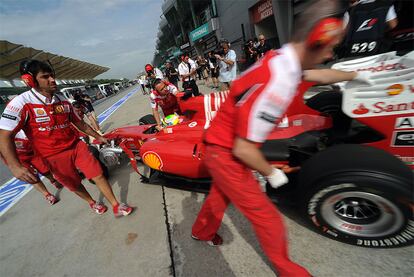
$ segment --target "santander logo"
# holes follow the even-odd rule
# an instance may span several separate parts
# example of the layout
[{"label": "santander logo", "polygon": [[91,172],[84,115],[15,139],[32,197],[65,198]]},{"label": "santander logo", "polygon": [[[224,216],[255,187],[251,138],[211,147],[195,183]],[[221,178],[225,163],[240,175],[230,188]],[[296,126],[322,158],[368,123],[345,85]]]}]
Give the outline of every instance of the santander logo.
[{"label": "santander logo", "polygon": [[369,108],[368,110],[363,104],[360,104],[356,110],[355,108],[352,112],[352,113],[357,115],[361,115],[365,114],[369,112]]},{"label": "santander logo", "polygon": [[364,71],[379,72],[384,71],[399,70],[408,68],[403,64],[399,63],[390,64],[386,64],[383,62],[379,65],[380,66],[357,69],[357,71]]}]

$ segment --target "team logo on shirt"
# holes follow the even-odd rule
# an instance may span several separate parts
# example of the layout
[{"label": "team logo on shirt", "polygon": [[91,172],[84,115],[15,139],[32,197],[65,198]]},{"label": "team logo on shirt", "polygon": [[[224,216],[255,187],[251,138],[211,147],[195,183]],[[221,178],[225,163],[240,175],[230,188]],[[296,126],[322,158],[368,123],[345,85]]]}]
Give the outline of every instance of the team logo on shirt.
[{"label": "team logo on shirt", "polygon": [[356,32],[369,30],[372,29],[375,24],[378,20],[377,18],[370,18],[372,19],[368,19],[363,22],[357,30]]},{"label": "team logo on shirt", "polygon": [[275,124],[275,123],[278,118],[270,114],[265,112],[261,112],[259,115],[259,118],[264,120],[270,123]]},{"label": "team logo on shirt", "polygon": [[64,113],[65,111],[65,109],[63,105],[56,105],[58,106],[54,106],[54,112],[57,114]]},{"label": "team logo on shirt", "polygon": [[40,117],[47,116],[47,114],[44,108],[35,108],[33,109],[36,116],[36,117]]},{"label": "team logo on shirt", "polygon": [[68,104],[64,104],[63,108],[64,106],[64,112],[66,113],[70,113],[70,106]]},{"label": "team logo on shirt", "polygon": [[50,117],[46,116],[48,117],[40,117],[35,119],[36,123],[48,122],[50,121]]},{"label": "team logo on shirt", "polygon": [[1,117],[12,120],[16,120],[17,118],[18,117],[14,116],[4,113],[2,113]]},{"label": "team logo on shirt", "polygon": [[17,149],[18,147],[20,149],[24,147],[22,146],[24,146],[22,141],[16,141],[14,142]]}]

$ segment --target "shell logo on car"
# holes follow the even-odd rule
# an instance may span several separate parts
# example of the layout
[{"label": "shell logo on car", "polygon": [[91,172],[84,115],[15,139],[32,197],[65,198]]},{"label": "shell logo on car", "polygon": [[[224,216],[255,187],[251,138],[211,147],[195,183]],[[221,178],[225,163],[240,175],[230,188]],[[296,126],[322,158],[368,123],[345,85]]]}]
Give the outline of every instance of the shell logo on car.
[{"label": "shell logo on car", "polygon": [[142,157],[143,162],[151,168],[155,169],[156,170],[161,170],[163,166],[163,163],[161,159],[157,153],[151,151],[147,151],[149,152],[144,153],[143,158]]},{"label": "shell logo on car", "polygon": [[394,84],[386,88],[388,95],[394,96],[392,95],[398,95],[404,90],[404,86],[400,84]]}]

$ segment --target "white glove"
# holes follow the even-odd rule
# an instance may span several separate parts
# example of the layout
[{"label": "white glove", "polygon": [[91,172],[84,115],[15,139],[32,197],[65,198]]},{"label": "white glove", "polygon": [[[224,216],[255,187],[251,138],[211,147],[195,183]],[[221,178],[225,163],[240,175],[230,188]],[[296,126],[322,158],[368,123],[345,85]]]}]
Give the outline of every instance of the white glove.
[{"label": "white glove", "polygon": [[368,72],[362,71],[358,71],[360,72],[356,72],[357,74],[353,81],[357,81],[365,83],[371,85],[371,86],[375,84],[370,78],[370,74]]},{"label": "white glove", "polygon": [[271,186],[271,187],[275,189],[284,185],[288,183],[288,178],[285,173],[281,170],[276,168],[273,168],[272,173],[266,177]]}]

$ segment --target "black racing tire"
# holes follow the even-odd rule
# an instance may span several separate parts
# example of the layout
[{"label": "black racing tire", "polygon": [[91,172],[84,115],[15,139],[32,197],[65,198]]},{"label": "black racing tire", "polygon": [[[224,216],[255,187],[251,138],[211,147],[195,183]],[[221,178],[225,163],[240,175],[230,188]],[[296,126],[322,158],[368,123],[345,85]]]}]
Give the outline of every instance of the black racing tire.
[{"label": "black racing tire", "polygon": [[[109,170],[105,164],[100,160],[100,154],[98,149],[92,146],[88,146],[89,150],[99,162],[103,171],[103,175],[107,178],[109,178]],[[91,180],[88,180],[93,183],[95,183]]]},{"label": "black racing tire", "polygon": [[299,188],[301,192],[301,207],[309,223],[320,233],[330,238],[352,245],[373,248],[388,248],[399,247],[413,244],[414,240],[413,201],[413,172],[397,158],[384,151],[370,147],[358,145],[337,145],[319,153],[307,161],[302,167],[299,177]]},{"label": "black racing tire", "polygon": [[318,111],[331,117],[333,122],[332,133],[333,136],[346,135],[349,130],[351,126],[352,118],[346,115],[342,110],[342,98],[343,96],[341,92],[329,91],[325,91],[315,95],[306,101],[306,105],[311,108]]},{"label": "black racing tire", "polygon": [[342,98],[342,94],[341,92],[329,91],[323,91],[313,96],[306,101],[306,105],[313,109],[318,111],[322,113],[330,114],[334,113],[341,112]]},{"label": "black racing tire", "polygon": [[138,122],[139,122],[139,125],[145,125],[156,124],[156,122],[155,118],[152,114],[148,114],[140,118]]}]

